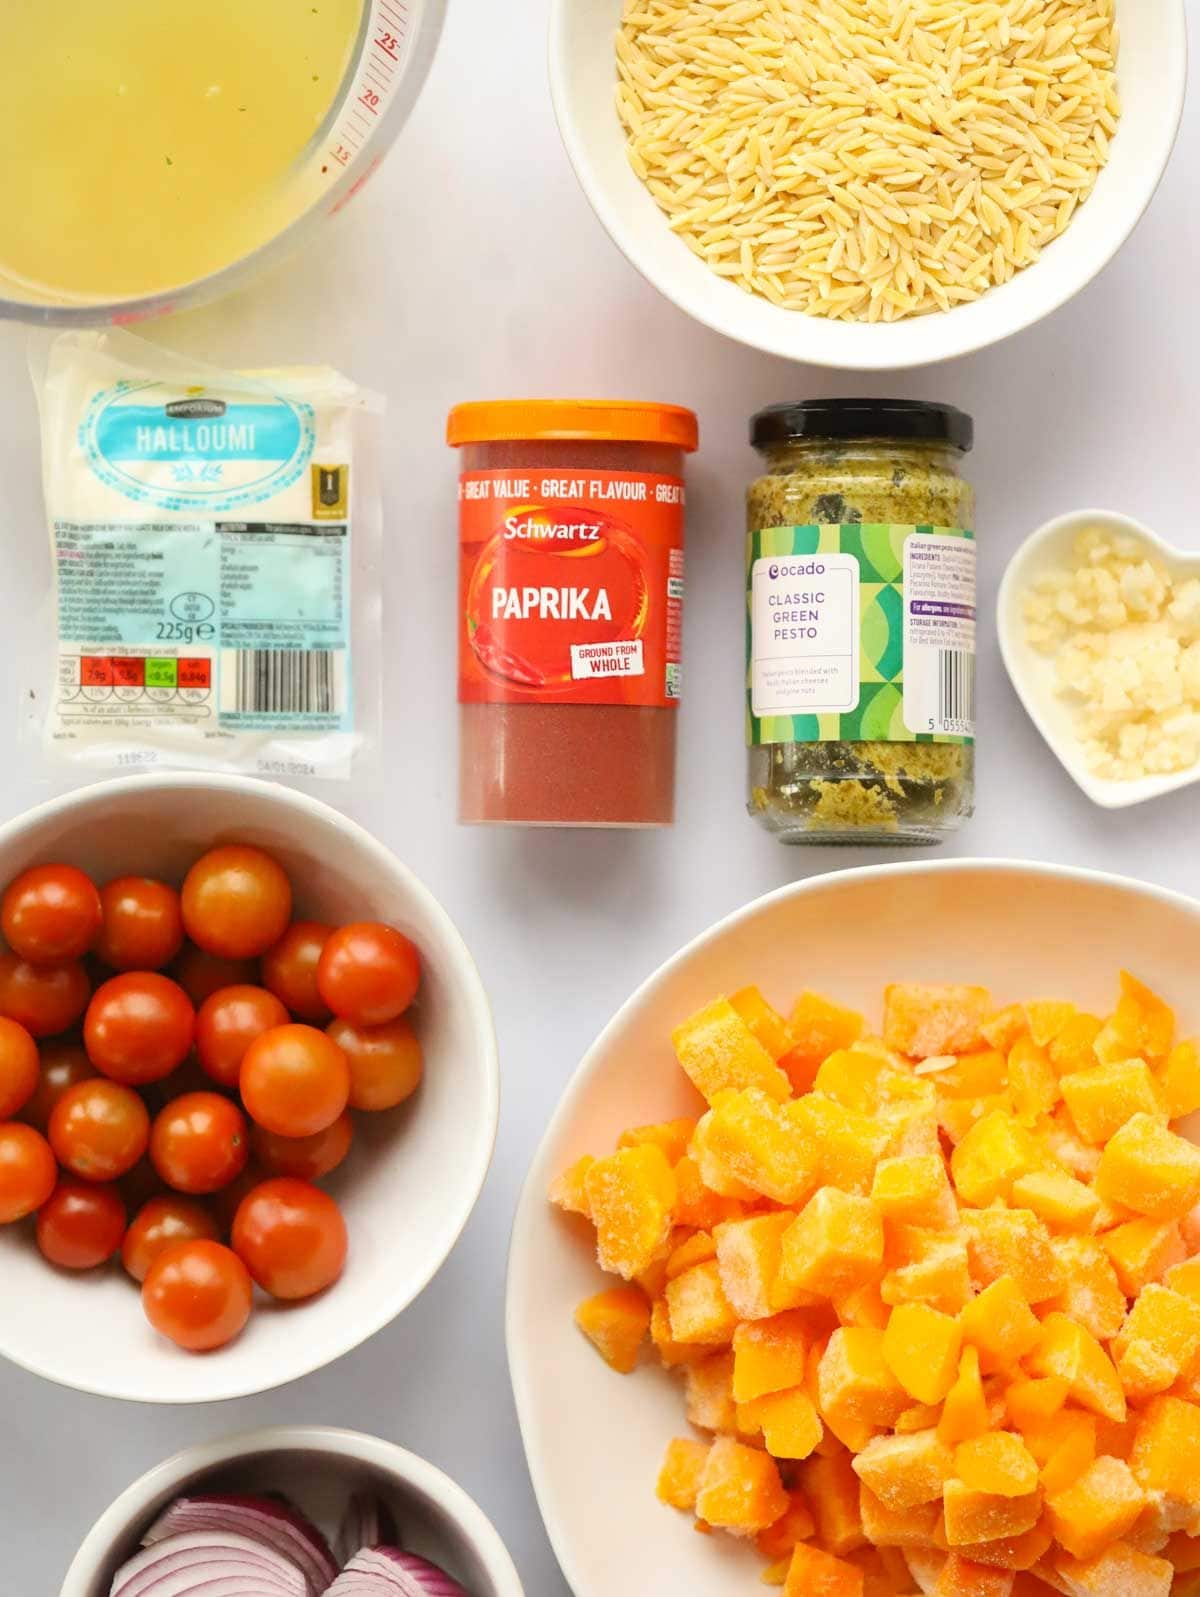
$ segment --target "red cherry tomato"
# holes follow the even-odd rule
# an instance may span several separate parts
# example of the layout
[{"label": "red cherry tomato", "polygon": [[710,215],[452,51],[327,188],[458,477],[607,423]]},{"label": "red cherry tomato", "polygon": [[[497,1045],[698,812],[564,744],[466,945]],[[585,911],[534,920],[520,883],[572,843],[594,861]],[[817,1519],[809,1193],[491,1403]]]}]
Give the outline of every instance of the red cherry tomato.
[{"label": "red cherry tomato", "polygon": [[260,849],[239,845],[226,845],[209,850],[189,871],[182,888],[182,913],[187,934],[199,947],[222,958],[239,959],[258,957],[277,942],[286,930],[291,913],[292,893],[286,873],[272,857]]},{"label": "red cherry tomato", "polygon": [[332,1022],[326,1030],[345,1052],[350,1068],[350,1106],[358,1110],[379,1111],[394,1107],[410,1097],[421,1082],[423,1067],[421,1046],[406,1015],[382,1025],[373,1027],[360,1027],[341,1019]]},{"label": "red cherry tomato", "polygon": [[100,1072],[117,1081],[137,1086],[162,1079],[178,1067],[192,1047],[196,1012],[183,988],[165,976],[152,972],[130,972],[112,978],[97,989],[88,1007],[84,1025],[84,1042],[89,1057]]},{"label": "red cherry tomato", "polygon": [[319,993],[316,974],[320,955],[333,928],[320,922],[298,921],[292,923],[279,941],[262,956],[261,968],[263,984],[283,1002],[291,1013],[301,1020],[313,1023],[329,1020],[331,1012]]},{"label": "red cherry tomato", "polygon": [[209,1239],[172,1242],[152,1261],[142,1286],[143,1309],[153,1329],[190,1351],[207,1351],[227,1344],[241,1332],[250,1317],[253,1292],[251,1279],[244,1264],[231,1249]]},{"label": "red cherry tomato", "polygon": [[115,1187],[62,1180],[38,1212],[36,1223],[36,1244],[49,1262],[66,1269],[85,1270],[105,1264],[120,1247],[125,1233],[127,1217],[124,1203]]},{"label": "red cherry tomato", "polygon": [[17,1021],[37,1039],[55,1036],[72,1028],[86,1008],[91,985],[83,964],[77,960],[54,965],[35,965],[10,952],[0,953],[0,1014]]},{"label": "red cherry tomato", "polygon": [[54,1155],[47,1140],[32,1127],[15,1122],[0,1125],[0,1225],[12,1223],[32,1213],[44,1204],[55,1187],[57,1171]]},{"label": "red cherry tomato", "polygon": [[48,1139],[60,1164],[84,1180],[100,1182],[115,1181],[133,1169],[146,1150],[150,1131],[149,1114],[140,1097],[132,1089],[100,1077],[79,1082],[64,1092],[50,1115]]},{"label": "red cherry tomato", "polygon": [[238,1086],[242,1060],[249,1045],[267,1030],[289,1023],[288,1011],[276,996],[262,987],[240,985],[220,989],[209,996],[200,1007],[196,1021],[196,1048],[200,1064],[208,1076],[223,1086],[233,1088]]},{"label": "red cherry tomato", "polygon": [[152,1197],[139,1211],[127,1230],[122,1247],[122,1263],[129,1274],[136,1282],[143,1282],[152,1264],[166,1248],[177,1242],[204,1239],[219,1241],[220,1234],[216,1219],[200,1204],[181,1197]]},{"label": "red cherry tomato", "polygon": [[103,922],[95,952],[105,964],[118,971],[161,969],[177,956],[183,944],[183,927],[179,893],[166,883],[148,877],[126,876],[109,881],[100,891]]},{"label": "red cherry tomato", "polygon": [[189,943],[172,966],[172,974],[197,1008],[214,992],[227,986],[253,984],[256,979],[256,962],[252,960],[228,960],[216,957]]},{"label": "red cherry tomato", "polygon": [[45,1134],[52,1111],[67,1090],[81,1081],[95,1078],[97,1074],[81,1045],[67,1042],[47,1042],[41,1047],[39,1078],[32,1095],[24,1106],[22,1118]]},{"label": "red cherry tomato", "polygon": [[92,948],[101,926],[101,902],[95,885],[85,873],[70,865],[50,864],[30,868],[12,881],[0,901],[0,927],[10,949],[20,958],[37,963],[56,963],[80,958]]},{"label": "red cherry tomato", "polygon": [[31,1034],[20,1023],[0,1016],[0,1121],[7,1121],[28,1105],[38,1086],[40,1066],[37,1046]]},{"label": "red cherry tomato", "polygon": [[394,929],[380,923],[361,922],[343,926],[330,933],[318,961],[317,980],[320,995],[335,1015],[362,1026],[382,1025],[400,1015],[414,999],[420,979],[419,955],[410,940]]},{"label": "red cherry tomato", "polygon": [[232,1244],[256,1283],[276,1298],[291,1300],[309,1297],[331,1285],[342,1273],[347,1251],[347,1234],[344,1220],[334,1199],[308,1182],[285,1178],[266,1181],[247,1196],[240,1205],[233,1224]]},{"label": "red cherry tomato", "polygon": [[254,1122],[281,1136],[306,1137],[324,1130],[340,1116],[347,1106],[350,1080],[349,1065],[341,1048],[325,1033],[305,1025],[291,1024],[269,1030],[250,1045],[243,1060],[240,1081],[243,1103]]},{"label": "red cherry tomato", "polygon": [[264,1171],[271,1175],[314,1181],[328,1174],[343,1162],[350,1149],[353,1137],[353,1123],[349,1113],[344,1113],[327,1128],[308,1137],[294,1138],[282,1137],[259,1126],[252,1128],[252,1145],[255,1157]]},{"label": "red cherry tomato", "polygon": [[150,1159],[161,1178],[173,1189],[195,1195],[213,1193],[235,1179],[245,1167],[249,1152],[248,1130],[243,1112],[225,1097],[213,1092],[194,1092],[173,1100],[155,1118],[150,1137]]}]

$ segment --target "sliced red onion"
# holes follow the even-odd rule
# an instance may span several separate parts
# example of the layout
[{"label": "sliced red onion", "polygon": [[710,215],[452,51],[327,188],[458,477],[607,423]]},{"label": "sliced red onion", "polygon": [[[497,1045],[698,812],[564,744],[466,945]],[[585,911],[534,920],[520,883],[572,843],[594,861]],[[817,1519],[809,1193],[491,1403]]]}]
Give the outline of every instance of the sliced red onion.
[{"label": "sliced red onion", "polygon": [[180,1533],[218,1531],[244,1536],[269,1548],[289,1559],[302,1573],[308,1586],[306,1597],[321,1597],[339,1570],[324,1536],[309,1520],[282,1498],[231,1494],[203,1494],[179,1498],[166,1509],[143,1536],[144,1547]]},{"label": "sliced red onion", "polygon": [[398,1545],[400,1540],[394,1515],[389,1505],[379,1496],[371,1491],[353,1494],[347,1506],[335,1541],[335,1550],[340,1564],[346,1564],[361,1550],[387,1544]]},{"label": "sliced red onion", "polygon": [[353,1557],[328,1591],[327,1597],[470,1597],[465,1589],[442,1570],[426,1560],[393,1545],[362,1550]]},{"label": "sliced red onion", "polygon": [[109,1597],[310,1597],[307,1579],[293,1561],[260,1541],[228,1532],[208,1530],[176,1534],[145,1548],[119,1569],[112,1582]]}]

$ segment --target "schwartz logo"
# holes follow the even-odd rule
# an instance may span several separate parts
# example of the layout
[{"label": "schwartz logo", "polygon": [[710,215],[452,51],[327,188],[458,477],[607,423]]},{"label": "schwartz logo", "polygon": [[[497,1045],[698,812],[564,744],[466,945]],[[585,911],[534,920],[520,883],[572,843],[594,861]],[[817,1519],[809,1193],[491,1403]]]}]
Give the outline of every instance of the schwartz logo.
[{"label": "schwartz logo", "polygon": [[226,402],[217,398],[194,397],[168,402],[165,407],[165,413],[170,418],[193,419],[207,419],[225,417],[228,408]]}]

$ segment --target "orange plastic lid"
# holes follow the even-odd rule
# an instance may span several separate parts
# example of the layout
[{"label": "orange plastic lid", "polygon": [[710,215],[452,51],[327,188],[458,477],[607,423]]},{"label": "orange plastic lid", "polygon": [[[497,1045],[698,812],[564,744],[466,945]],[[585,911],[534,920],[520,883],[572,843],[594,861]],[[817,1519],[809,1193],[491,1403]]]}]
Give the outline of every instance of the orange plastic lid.
[{"label": "orange plastic lid", "polygon": [[447,422],[447,442],[454,447],[478,443],[531,440],[577,440],[672,445],[690,453],[698,448],[698,423],[694,412],[680,406],[612,400],[542,400],[532,399],[464,403],[453,408]]}]

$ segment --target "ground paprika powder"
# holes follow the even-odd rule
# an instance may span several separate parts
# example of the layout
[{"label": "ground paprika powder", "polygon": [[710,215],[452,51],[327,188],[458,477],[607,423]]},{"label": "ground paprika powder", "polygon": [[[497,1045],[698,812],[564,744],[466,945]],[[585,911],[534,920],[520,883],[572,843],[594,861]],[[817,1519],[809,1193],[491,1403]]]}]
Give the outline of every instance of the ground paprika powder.
[{"label": "ground paprika powder", "polygon": [[683,459],[699,443],[696,417],[681,407],[599,400],[530,401],[461,404],[449,415],[448,442],[461,450],[459,624],[460,818],[466,822],[652,827],[674,819],[676,713],[681,687],[684,504]]}]

